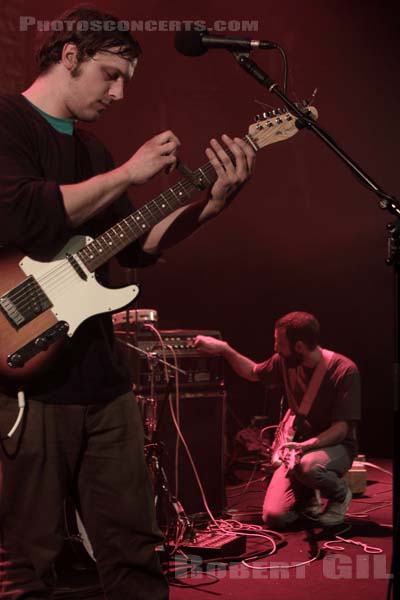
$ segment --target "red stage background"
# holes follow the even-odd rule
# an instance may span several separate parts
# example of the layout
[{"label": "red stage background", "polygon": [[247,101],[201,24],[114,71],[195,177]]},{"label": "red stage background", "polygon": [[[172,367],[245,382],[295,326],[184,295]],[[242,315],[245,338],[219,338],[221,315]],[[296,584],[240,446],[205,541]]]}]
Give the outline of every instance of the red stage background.
[{"label": "red stage background", "polygon": [[[259,154],[254,177],[227,212],[186,241],[166,253],[166,262],[137,274],[143,289],[139,306],[158,309],[162,327],[217,328],[240,351],[259,361],[272,352],[273,321],[285,312],[297,309],[314,312],[322,322],[323,344],[351,357],[360,365],[363,381],[362,449],[370,456],[389,456],[392,421],[391,387],[393,331],[392,270],[385,265],[386,243],[385,224],[392,219],[378,208],[376,197],[360,185],[343,164],[307,131],[289,141],[264,148]],[[388,193],[399,195],[398,143],[400,131],[398,113],[399,9],[378,0],[290,0],[284,3],[249,0],[237,7],[230,1],[191,3],[180,0],[169,4],[156,0],[136,3],[101,1],[96,6],[116,13],[120,18],[134,21],[203,20],[210,24],[218,20],[257,21],[257,31],[234,31],[231,35],[274,40],[287,50],[290,70],[289,93],[295,99],[308,98],[316,87],[320,122],[348,152]],[[136,32],[144,52],[134,78],[127,88],[125,100],[115,106],[92,128],[112,150],[117,163],[127,159],[144,140],[170,127],[182,141],[182,159],[194,168],[205,162],[204,151],[210,137],[222,134],[244,135],[255,114],[263,111],[257,101],[272,107],[280,104],[277,99],[244,74],[227,51],[211,51],[199,58],[187,58],[174,51],[173,32],[156,30]],[[11,0],[0,7],[1,90],[22,91],[34,76],[32,53],[33,28],[26,32],[18,31],[20,15],[53,18],[73,3]],[[138,206],[170,186],[173,179],[163,175],[130,194]],[[255,52],[253,58],[281,85],[283,69],[279,52]],[[242,420],[259,411],[260,389],[248,387],[245,392],[254,394],[254,409],[249,398],[243,398]]]}]

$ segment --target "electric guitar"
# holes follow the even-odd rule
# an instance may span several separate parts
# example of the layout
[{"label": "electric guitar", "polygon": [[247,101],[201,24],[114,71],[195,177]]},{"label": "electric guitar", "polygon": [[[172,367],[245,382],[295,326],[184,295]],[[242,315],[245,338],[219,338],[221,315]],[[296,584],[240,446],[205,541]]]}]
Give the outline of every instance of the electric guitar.
[{"label": "electric guitar", "polygon": [[[148,232],[154,226],[177,209],[187,204],[197,192],[212,185],[218,179],[210,161],[185,178],[122,220],[95,239],[84,236],[73,237],[59,253],[49,262],[38,261],[8,247],[0,252],[1,281],[0,286],[0,379],[18,382],[26,380],[37,374],[50,360],[66,336],[71,337],[82,322],[94,315],[119,310],[128,305],[138,296],[139,288],[135,285],[129,285],[119,289],[110,289],[103,286],[96,280],[96,270],[128,245]],[[291,138],[298,132],[296,118],[288,112],[278,110],[264,115],[251,126],[244,140],[256,151],[265,146]],[[317,118],[316,108],[304,107],[308,115]]]},{"label": "electric guitar", "polygon": [[295,466],[297,458],[296,452],[287,448],[282,448],[283,445],[293,441],[295,434],[294,424],[296,416],[291,409],[288,409],[283,418],[279,424],[275,434],[271,449],[271,466],[274,468],[278,468],[284,463],[289,471],[291,469]]}]

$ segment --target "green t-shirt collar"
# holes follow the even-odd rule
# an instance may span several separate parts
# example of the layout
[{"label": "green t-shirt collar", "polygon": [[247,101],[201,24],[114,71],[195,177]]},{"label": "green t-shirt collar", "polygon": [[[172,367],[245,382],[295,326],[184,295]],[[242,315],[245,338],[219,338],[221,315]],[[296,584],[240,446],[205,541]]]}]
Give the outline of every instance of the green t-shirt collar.
[{"label": "green t-shirt collar", "polygon": [[74,131],[74,122],[72,119],[68,119],[58,118],[48,114],[42,110],[34,104],[28,100],[34,109],[41,114],[52,127],[56,130],[63,134],[72,135]]}]

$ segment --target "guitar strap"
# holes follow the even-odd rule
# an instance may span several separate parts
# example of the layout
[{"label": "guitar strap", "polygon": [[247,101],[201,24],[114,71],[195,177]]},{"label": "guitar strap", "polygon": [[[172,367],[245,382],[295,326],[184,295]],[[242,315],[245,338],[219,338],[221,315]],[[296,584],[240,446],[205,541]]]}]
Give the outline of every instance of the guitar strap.
[{"label": "guitar strap", "polygon": [[[297,415],[299,415],[305,419],[309,413],[318,392],[323,379],[331,362],[334,353],[326,349],[322,349],[322,355],[307,387],[299,377],[296,369],[287,369],[286,364],[282,358],[281,362],[284,384],[288,402],[290,409]],[[304,393],[300,405],[296,399],[294,393],[296,383],[301,388]]]}]

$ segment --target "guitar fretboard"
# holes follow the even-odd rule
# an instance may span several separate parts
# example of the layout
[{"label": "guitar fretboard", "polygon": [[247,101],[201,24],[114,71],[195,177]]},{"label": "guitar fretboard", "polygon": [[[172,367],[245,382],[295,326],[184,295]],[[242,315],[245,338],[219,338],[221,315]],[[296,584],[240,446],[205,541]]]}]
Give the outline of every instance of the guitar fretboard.
[{"label": "guitar fretboard", "polygon": [[[77,254],[88,270],[93,272],[123,249],[146,233],[171,213],[188,203],[201,190],[209,187],[217,180],[217,175],[213,165],[209,162],[192,173],[191,178],[185,178],[119,222],[82,249]],[[254,140],[248,135],[243,139],[255,149],[258,149]],[[226,152],[234,162],[234,155],[227,149]]]}]

